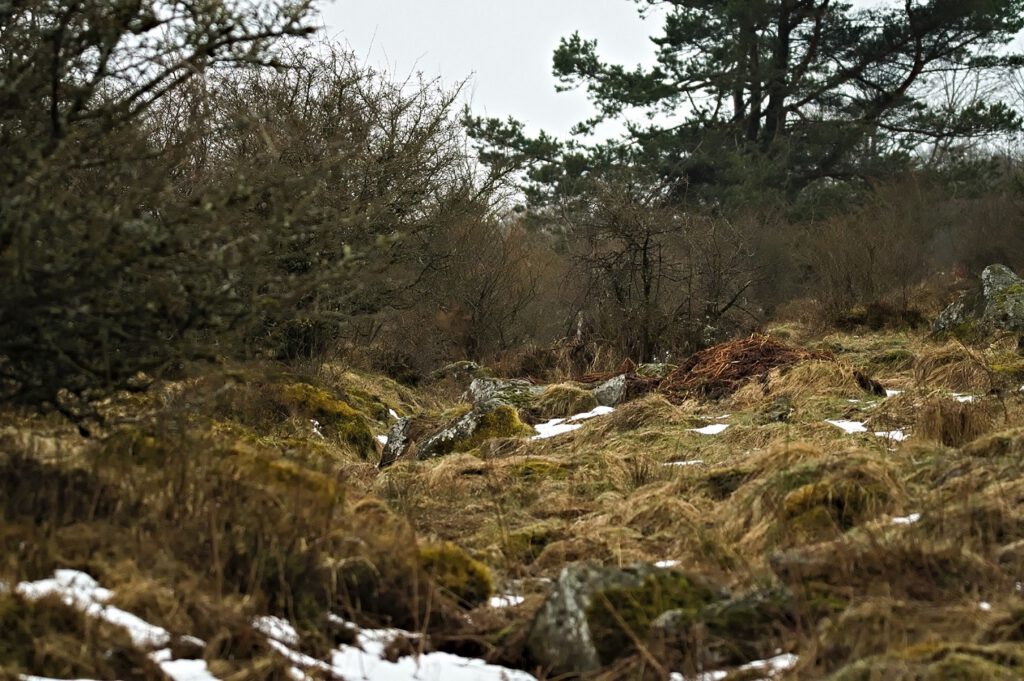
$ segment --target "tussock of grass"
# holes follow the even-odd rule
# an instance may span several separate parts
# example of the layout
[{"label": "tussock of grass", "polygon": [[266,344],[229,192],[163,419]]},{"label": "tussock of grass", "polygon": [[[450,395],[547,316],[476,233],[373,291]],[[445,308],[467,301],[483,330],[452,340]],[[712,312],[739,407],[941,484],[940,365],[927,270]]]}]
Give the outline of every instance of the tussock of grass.
[{"label": "tussock of grass", "polygon": [[989,374],[986,368],[986,361],[982,353],[959,343],[949,343],[924,353],[918,357],[914,367],[915,380],[918,384],[945,388],[951,391],[976,394],[987,392],[991,386]]},{"label": "tussock of grass", "polygon": [[547,420],[555,418],[563,418],[590,411],[599,405],[592,392],[571,384],[556,384],[550,386],[536,398],[532,406],[531,410],[539,420]]},{"label": "tussock of grass", "polygon": [[726,536],[740,542],[747,550],[756,552],[768,547],[812,542],[837,536],[866,521],[901,507],[905,500],[905,494],[891,466],[883,457],[867,452],[851,452],[840,455],[821,456],[808,449],[779,450],[755,463],[756,478],[739,489],[721,508],[728,519],[725,524]]},{"label": "tussock of grass", "polygon": [[918,415],[914,428],[915,437],[953,447],[961,446],[981,436],[992,428],[993,422],[992,408],[989,404],[977,401],[971,402],[960,402],[948,397],[935,397],[926,401],[918,408]]}]

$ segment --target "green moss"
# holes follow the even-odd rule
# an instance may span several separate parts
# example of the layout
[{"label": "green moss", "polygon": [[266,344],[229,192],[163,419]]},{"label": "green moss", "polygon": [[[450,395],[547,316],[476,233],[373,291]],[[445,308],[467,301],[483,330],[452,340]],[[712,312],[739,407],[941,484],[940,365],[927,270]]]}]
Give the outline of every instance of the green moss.
[{"label": "green moss", "polygon": [[716,599],[716,594],[700,580],[677,571],[659,571],[646,577],[640,585],[634,588],[610,588],[595,594],[586,612],[586,616],[594,645],[603,663],[607,665],[634,647],[634,639],[644,640],[649,637],[652,622],[660,615],[671,610],[678,611],[681,619],[697,623],[702,608]]},{"label": "green moss", "polygon": [[597,400],[590,391],[568,384],[556,384],[548,387],[534,402],[532,411],[542,420],[567,417],[590,411],[598,406]]},{"label": "green moss", "polygon": [[561,463],[549,460],[529,458],[512,464],[508,469],[511,474],[518,478],[528,479],[563,480],[570,474],[568,468]]},{"label": "green moss", "polygon": [[557,538],[558,532],[557,526],[551,523],[537,523],[509,532],[503,543],[502,551],[506,559],[524,565],[532,563],[541,553],[546,546]]},{"label": "green moss", "polygon": [[358,411],[348,404],[332,396],[325,390],[303,383],[292,383],[280,387],[280,394],[290,411],[296,411],[303,417],[317,420],[328,437],[334,437],[351,445],[362,458],[366,459],[376,452],[373,432],[365,415]]},{"label": "green moss", "polygon": [[222,457],[222,468],[226,467],[243,472],[247,479],[280,493],[287,493],[291,497],[297,496],[318,501],[327,506],[342,502],[342,489],[336,480],[324,474],[310,469],[298,463],[255,449],[239,444],[230,447],[213,452],[212,458]]},{"label": "green moss", "polygon": [[803,522],[818,525],[823,523],[846,531],[874,513],[880,505],[879,498],[887,496],[887,490],[873,486],[860,484],[855,480],[838,479],[807,484],[788,494],[783,501],[786,519],[794,523]]},{"label": "green moss", "polygon": [[478,425],[471,435],[465,438],[453,440],[438,449],[438,454],[469,451],[478,447],[485,441],[497,438],[506,438],[525,437],[536,433],[533,429],[522,422],[516,409],[507,405],[502,405],[480,416]]},{"label": "green moss", "polygon": [[490,571],[487,566],[471,557],[464,549],[452,542],[422,546],[419,552],[420,562],[425,571],[431,576],[438,585],[463,605],[471,607],[484,603],[494,592],[493,581]]}]

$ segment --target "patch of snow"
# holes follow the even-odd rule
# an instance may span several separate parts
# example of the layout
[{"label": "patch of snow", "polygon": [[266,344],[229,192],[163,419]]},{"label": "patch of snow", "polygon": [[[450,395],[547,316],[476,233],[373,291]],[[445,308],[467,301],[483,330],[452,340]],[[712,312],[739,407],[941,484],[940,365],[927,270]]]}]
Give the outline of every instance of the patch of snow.
[{"label": "patch of snow", "polygon": [[700,465],[705,462],[702,460],[686,460],[684,461],[678,461],[668,462],[661,464],[664,466],[689,466]]},{"label": "patch of snow", "polygon": [[904,391],[891,389],[885,389],[886,397],[894,397],[900,395]]},{"label": "patch of snow", "polygon": [[102,587],[89,575],[81,571],[64,569],[55,571],[53,578],[17,584],[15,591],[26,598],[35,600],[52,595],[59,597],[64,603],[79,610],[87,615],[123,628],[127,631],[135,645],[141,648],[164,648],[170,641],[170,635],[165,629],[151,624],[132,614],[117,607],[106,605],[113,595],[111,591]]},{"label": "patch of snow", "polygon": [[720,434],[729,428],[729,424],[712,424],[701,428],[692,428],[691,431],[702,435],[707,435],[711,436]]},{"label": "patch of snow", "polygon": [[719,416],[715,417],[716,420],[723,420],[727,419],[731,417],[731,414],[726,414]]},{"label": "patch of snow", "polygon": [[881,438],[891,440],[897,442],[901,442],[907,439],[908,435],[902,430],[894,430],[892,431],[878,431],[874,432],[874,435]]},{"label": "patch of snow", "polygon": [[533,427],[538,433],[530,439],[537,440],[546,439],[582,428],[581,424],[572,424],[565,422],[568,420],[561,418],[557,418],[543,423],[537,424]]},{"label": "patch of snow", "polygon": [[915,512],[906,516],[898,517],[894,517],[891,521],[891,525],[911,525],[920,521],[921,517],[921,513]]},{"label": "patch of snow", "polygon": [[[384,650],[397,637],[417,638],[415,634],[393,629],[361,630],[357,637],[357,645],[342,645],[332,653],[330,664],[294,650],[280,642],[272,639],[268,642],[280,654],[301,669],[322,671],[332,676],[358,681],[536,681],[535,677],[525,672],[489,664],[482,660],[463,658],[449,653],[435,652],[401,657],[393,662],[384,658]],[[299,677],[293,674],[297,681]]]},{"label": "patch of snow", "polygon": [[489,599],[489,606],[493,608],[504,608],[517,606],[525,601],[524,597],[513,594],[508,594],[504,595],[494,596]]},{"label": "patch of snow", "polygon": [[606,415],[615,411],[613,407],[599,406],[595,409],[566,418],[557,418],[533,426],[538,434],[530,438],[535,440],[546,439],[583,428],[579,422]]},{"label": "patch of snow", "polygon": [[219,681],[209,671],[206,661],[201,659],[190,660],[186,659],[171,660],[171,651],[164,649],[150,655],[151,659],[158,663],[162,671],[173,681]]},{"label": "patch of snow", "polygon": [[956,401],[962,403],[971,403],[978,399],[976,396],[963,394],[954,394],[953,396]]},{"label": "patch of snow", "polygon": [[826,420],[826,422],[850,434],[867,432],[867,429],[862,422],[846,420]]},{"label": "patch of snow", "polygon": [[609,414],[615,411],[613,407],[605,406],[599,406],[590,411],[574,415],[568,418],[568,421],[581,421]]},{"label": "patch of snow", "polygon": [[388,410],[388,414],[390,418],[395,419],[399,419],[399,415],[398,414],[393,408],[389,408]]},{"label": "patch of snow", "polygon": [[[775,678],[779,675],[792,669],[797,664],[799,657],[792,654],[783,654],[764,660],[754,661],[739,667],[737,671],[743,672],[750,671],[763,673],[762,680]],[[731,672],[722,670],[701,673],[691,681],[720,681],[728,677]],[[670,681],[689,681],[685,676],[675,672],[670,675]]]},{"label": "patch of snow", "polygon": [[314,419],[310,419],[311,426],[314,434],[322,439],[325,439],[325,437],[320,429],[320,424],[318,420]]},{"label": "patch of snow", "polygon": [[281,618],[273,616],[261,616],[253,620],[252,625],[258,631],[268,637],[289,646],[297,646],[300,641],[300,637],[292,624]]},{"label": "patch of snow", "polygon": [[662,568],[666,569],[675,567],[679,565],[679,561],[675,560],[662,560],[655,563],[655,567]]},{"label": "patch of snow", "polygon": [[375,438],[382,446],[386,446],[388,442],[389,439],[387,435],[376,435]]},{"label": "patch of snow", "polygon": [[992,606],[989,602],[983,601],[978,604],[979,609],[985,612],[989,612],[992,610]]}]

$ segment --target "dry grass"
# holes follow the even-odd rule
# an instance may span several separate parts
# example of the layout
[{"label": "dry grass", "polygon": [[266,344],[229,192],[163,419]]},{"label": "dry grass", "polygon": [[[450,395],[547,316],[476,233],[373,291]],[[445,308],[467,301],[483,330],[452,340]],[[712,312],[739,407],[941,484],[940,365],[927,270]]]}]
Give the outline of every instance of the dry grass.
[{"label": "dry grass", "polygon": [[697,353],[691,357],[665,379],[659,388],[662,393],[678,400],[684,399],[688,396],[697,396],[710,399],[719,399],[733,393],[749,380],[766,376],[771,370],[791,366],[799,362],[811,359],[830,360],[829,355],[794,348],[763,335],[754,335],[749,338],[720,344]]},{"label": "dry grass", "polygon": [[979,401],[961,402],[949,397],[935,397],[926,401],[919,407],[914,429],[915,437],[928,440],[952,447],[959,447],[975,439],[989,431],[994,426],[993,410],[991,404]]},{"label": "dry grass", "polygon": [[[427,461],[400,461],[382,472],[356,455],[344,438],[321,442],[308,431],[309,411],[345,403],[382,433],[381,404],[430,423],[459,411],[454,395],[406,388],[337,367],[291,375],[246,367],[246,376],[202,379],[144,399],[139,422],[118,427],[99,445],[46,417],[0,414],[0,443],[8,453],[0,466],[0,579],[41,577],[56,567],[83,567],[117,590],[119,605],[171,630],[208,638],[207,659],[224,679],[277,679],[286,671],[247,626],[256,612],[277,612],[297,620],[313,642],[326,640],[320,617],[328,609],[372,623],[409,626],[507,664],[529,666],[522,643],[534,612],[560,569],[579,559],[617,565],[673,560],[740,593],[780,589],[792,595],[795,614],[776,634],[803,658],[792,679],[861,678],[859,670],[938,680],[953,661],[990,659],[995,645],[1021,644],[1024,632],[1015,585],[1024,567],[1024,434],[1011,426],[1024,422],[1024,402],[1011,392],[959,403],[948,392],[987,393],[994,367],[1013,366],[1006,347],[937,346],[907,334],[832,335],[810,352],[757,338],[740,341],[739,368],[712,363],[696,371],[684,392],[644,395],[568,434],[546,440],[492,439],[473,449]],[[530,595],[525,605],[498,612],[476,606],[483,592],[461,593],[460,569],[423,571],[420,548],[454,546],[484,564],[500,589]],[[600,672],[607,678],[659,678],[642,654],[632,654]],[[867,395],[855,379],[856,368],[872,368],[884,385],[905,391],[888,399]],[[551,415],[584,410],[572,385],[552,388]],[[661,642],[643,639],[660,662],[693,659]],[[848,435],[824,419],[863,421],[868,432]],[[900,429],[913,434],[907,443],[878,438],[871,431]],[[64,669],[102,679],[101,667],[81,661]],[[711,422],[729,425],[714,437],[692,431]],[[289,401],[281,399],[278,386],[307,385]],[[893,524],[893,517],[922,514],[915,524]],[[906,652],[933,645],[929,658]],[[124,415],[135,408],[127,401],[112,409]],[[711,645],[696,629],[692,646]],[[618,366],[606,357],[599,370]]]}]

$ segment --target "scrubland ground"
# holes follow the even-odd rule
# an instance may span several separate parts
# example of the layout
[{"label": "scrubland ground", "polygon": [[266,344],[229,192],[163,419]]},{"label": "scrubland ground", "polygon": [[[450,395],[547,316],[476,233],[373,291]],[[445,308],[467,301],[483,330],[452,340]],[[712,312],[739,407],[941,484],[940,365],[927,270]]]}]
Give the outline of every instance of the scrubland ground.
[{"label": "scrubland ground", "polygon": [[[0,418],[0,677],[163,678],[168,674],[129,631],[59,594],[32,598],[18,585],[51,577],[56,570],[82,570],[112,592],[107,603],[167,631],[172,658],[204,660],[209,674],[223,680],[332,676],[331,667],[313,665],[357,636],[342,620],[364,627],[397,627],[416,634],[388,645],[389,661],[440,650],[553,679],[526,645],[533,620],[564,566],[578,561],[617,566],[644,564],[699,578],[732,595],[727,606],[706,607],[670,636],[651,623],[665,608],[640,591],[610,602],[599,644],[603,668],[586,676],[603,679],[751,679],[771,673],[748,662],[793,653],[787,679],[1011,679],[1024,677],[1024,427],[1024,363],[1010,339],[976,348],[905,332],[817,336],[798,326],[779,326],[770,335],[808,353],[808,359],[752,376],[714,399],[670,391],[649,393],[553,438],[493,438],[427,461],[406,460],[378,469],[381,437],[400,416],[425,415],[441,424],[469,410],[458,401],[465,386],[450,377],[413,388],[329,363],[302,371],[264,364],[239,365],[121,395],[102,405],[102,422],[85,438],[64,417],[7,411]],[[267,614],[290,621],[299,631],[287,654],[258,623]],[[594,405],[567,395],[523,417],[569,416]],[[870,376],[887,391],[883,397],[857,377]]]}]

